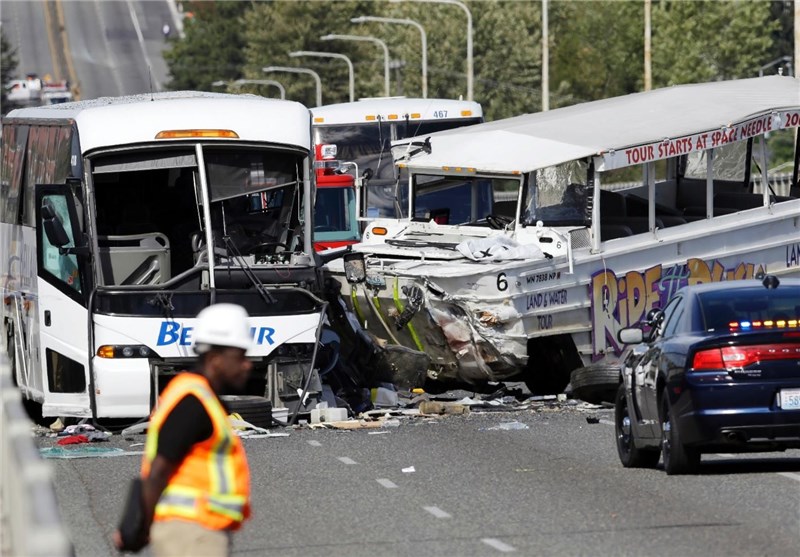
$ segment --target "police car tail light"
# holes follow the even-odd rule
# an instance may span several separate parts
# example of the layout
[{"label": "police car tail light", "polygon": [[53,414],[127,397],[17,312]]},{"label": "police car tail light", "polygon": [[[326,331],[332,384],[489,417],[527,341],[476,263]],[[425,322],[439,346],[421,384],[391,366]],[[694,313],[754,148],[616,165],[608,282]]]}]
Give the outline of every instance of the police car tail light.
[{"label": "police car tail light", "polygon": [[143,358],[158,357],[158,355],[145,345],[103,345],[98,348],[96,352],[98,357],[107,359],[122,358]]},{"label": "police car tail light", "polygon": [[708,369],[728,369],[741,368],[761,362],[791,359],[800,360],[800,344],[796,343],[789,344],[765,344],[741,346],[731,346],[700,351],[695,354],[692,365],[695,370]]},{"label": "police car tail light", "polygon": [[721,349],[717,348],[704,350],[696,352],[693,359],[692,368],[695,370],[722,369],[724,367]]}]

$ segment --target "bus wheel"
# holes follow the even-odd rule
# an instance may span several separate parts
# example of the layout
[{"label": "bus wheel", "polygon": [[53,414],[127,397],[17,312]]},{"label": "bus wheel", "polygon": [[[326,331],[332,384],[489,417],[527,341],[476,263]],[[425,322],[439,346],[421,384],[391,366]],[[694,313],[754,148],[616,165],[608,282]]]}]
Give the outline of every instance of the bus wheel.
[{"label": "bus wheel", "polygon": [[264,397],[248,395],[223,395],[219,397],[225,404],[230,412],[239,414],[243,420],[256,427],[267,429],[273,426],[272,415],[272,404],[270,400]]}]

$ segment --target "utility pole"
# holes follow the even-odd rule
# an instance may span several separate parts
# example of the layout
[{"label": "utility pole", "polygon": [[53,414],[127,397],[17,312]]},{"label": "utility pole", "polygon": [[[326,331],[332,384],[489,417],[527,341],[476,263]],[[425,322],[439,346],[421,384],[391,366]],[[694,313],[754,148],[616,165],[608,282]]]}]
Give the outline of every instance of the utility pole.
[{"label": "utility pole", "polygon": [[652,0],[644,0],[644,90],[648,91],[652,89],[651,49],[651,18]]},{"label": "utility pole", "polygon": [[800,77],[800,0],[795,0],[794,3],[794,77]]},{"label": "utility pole", "polygon": [[542,111],[549,111],[549,40],[548,17],[548,0],[542,0],[542,75],[541,79],[542,83]]}]

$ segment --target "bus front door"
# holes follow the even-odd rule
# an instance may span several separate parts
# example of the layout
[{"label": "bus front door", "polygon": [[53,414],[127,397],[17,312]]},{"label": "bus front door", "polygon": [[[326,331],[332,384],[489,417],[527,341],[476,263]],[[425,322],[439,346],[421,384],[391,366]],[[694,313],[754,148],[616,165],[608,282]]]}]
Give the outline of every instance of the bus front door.
[{"label": "bus front door", "polygon": [[67,184],[46,185],[36,184],[36,223],[38,314],[40,329],[40,362],[44,391],[43,416],[91,416],[88,352],[87,297],[88,258],[73,195]]}]

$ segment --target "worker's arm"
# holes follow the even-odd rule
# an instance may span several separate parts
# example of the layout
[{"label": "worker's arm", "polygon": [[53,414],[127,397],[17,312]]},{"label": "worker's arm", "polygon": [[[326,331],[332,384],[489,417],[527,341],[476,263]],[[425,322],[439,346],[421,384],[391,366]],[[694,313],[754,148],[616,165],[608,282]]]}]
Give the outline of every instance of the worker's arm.
[{"label": "worker's arm", "polygon": [[141,513],[138,518],[129,518],[140,522],[136,525],[130,525],[135,533],[128,531],[127,536],[134,539],[123,539],[122,526],[114,532],[113,537],[114,544],[118,550],[138,552],[142,548],[149,543],[149,534],[153,519],[156,505],[178,465],[158,454],[152,463],[149,476],[141,481]]},{"label": "worker's arm", "polygon": [[173,463],[162,455],[158,454],[152,462],[149,476],[144,479],[143,486],[144,525],[147,532],[152,523],[156,505],[170,478],[177,468],[177,464]]}]

